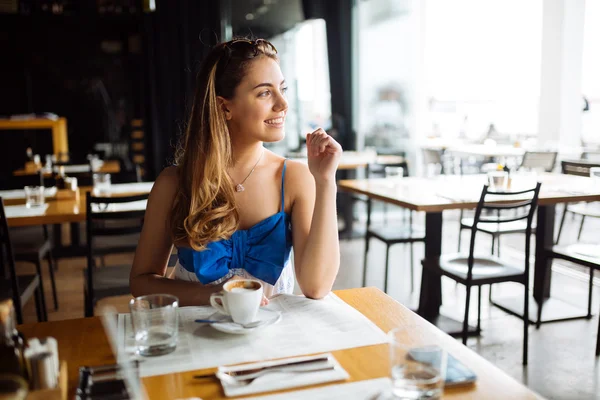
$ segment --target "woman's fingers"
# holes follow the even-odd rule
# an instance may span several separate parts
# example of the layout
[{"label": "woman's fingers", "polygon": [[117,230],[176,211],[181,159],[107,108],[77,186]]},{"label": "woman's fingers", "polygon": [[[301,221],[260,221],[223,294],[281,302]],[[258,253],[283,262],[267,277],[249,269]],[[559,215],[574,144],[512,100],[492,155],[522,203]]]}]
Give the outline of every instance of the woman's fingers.
[{"label": "woman's fingers", "polygon": [[310,155],[317,156],[326,151],[328,147],[332,144],[333,140],[321,127],[312,133],[307,134],[307,149]]},{"label": "woman's fingers", "polygon": [[265,306],[269,304],[269,302],[268,298],[267,298],[263,295],[262,301],[261,302],[261,306]]}]

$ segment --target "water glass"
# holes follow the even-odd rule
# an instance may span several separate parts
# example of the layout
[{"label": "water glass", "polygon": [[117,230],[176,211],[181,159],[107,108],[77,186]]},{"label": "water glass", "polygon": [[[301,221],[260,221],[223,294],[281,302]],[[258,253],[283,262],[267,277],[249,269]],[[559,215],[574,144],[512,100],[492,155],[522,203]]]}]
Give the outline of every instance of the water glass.
[{"label": "water glass", "polygon": [[98,194],[106,194],[109,192],[111,184],[111,175],[107,173],[93,173],[93,184],[94,192]]},{"label": "water glass", "polygon": [[403,327],[394,329],[388,333],[390,353],[390,361],[392,384],[392,399],[438,399],[442,398],[447,362],[447,352],[442,348],[435,345],[414,345],[415,340],[411,340],[411,335],[415,335],[417,331],[416,327]]},{"label": "water glass", "polygon": [[442,165],[438,163],[431,163],[426,165],[426,176],[429,178],[433,178],[438,176],[441,175],[442,169]]},{"label": "water glass", "polygon": [[386,178],[390,178],[395,179],[402,178],[404,175],[404,168],[399,166],[389,166],[385,167],[385,174]]},{"label": "water glass", "polygon": [[158,294],[138,297],[130,301],[131,318],[132,322],[136,349],[137,354],[144,356],[155,356],[167,354],[175,350],[178,337],[178,298],[174,296],[166,294]]},{"label": "water glass", "polygon": [[15,400],[26,400],[28,393],[28,385],[26,381],[21,377],[16,375],[0,375],[0,399]]},{"label": "water glass", "polygon": [[593,185],[595,189],[600,189],[600,167],[591,167],[590,170],[590,177],[591,177],[593,181]]},{"label": "water glass", "polygon": [[24,186],[26,201],[26,207],[29,208],[35,207],[39,207],[43,206],[45,202],[44,193],[44,186]]},{"label": "water glass", "polygon": [[508,187],[508,173],[505,171],[492,171],[488,173],[488,179],[491,192],[492,191],[496,191],[500,192],[502,191],[506,191]]}]

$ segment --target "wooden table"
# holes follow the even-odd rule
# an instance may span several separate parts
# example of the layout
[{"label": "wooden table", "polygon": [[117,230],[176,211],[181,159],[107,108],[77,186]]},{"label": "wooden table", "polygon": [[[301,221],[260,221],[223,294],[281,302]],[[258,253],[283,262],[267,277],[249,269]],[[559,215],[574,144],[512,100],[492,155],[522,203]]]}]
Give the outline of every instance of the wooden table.
[{"label": "wooden table", "polygon": [[[463,176],[443,176],[436,178],[404,178],[395,182],[383,179],[345,180],[338,182],[338,190],[365,195],[373,199],[397,205],[411,210],[425,212],[425,257],[433,259],[440,256],[442,245],[442,214],[444,210],[474,209],[486,179],[486,175],[467,175]],[[587,310],[580,309],[550,296],[551,272],[551,261],[546,256],[546,249],[553,245],[556,203],[600,201],[600,188],[593,189],[590,178],[569,175],[545,174],[537,177],[542,183],[537,214],[536,242],[533,296],[535,302],[530,302],[530,320],[534,323],[537,319],[537,304],[544,302],[542,317],[542,323],[547,322],[586,317]],[[440,276],[423,270],[418,313],[447,332],[457,333],[462,331],[462,324],[440,315],[439,311],[442,301]],[[514,314],[522,317],[523,309],[523,299],[518,297],[509,299],[495,300],[495,304]],[[516,186],[521,180],[532,179],[518,176],[512,180]],[[459,199],[452,197],[458,193],[469,197]]]},{"label": "wooden table", "polygon": [[[459,388],[446,389],[443,398],[452,399],[536,399],[537,395],[477,354],[442,332],[376,288],[362,288],[337,291],[335,293],[343,300],[362,313],[384,331],[410,324],[416,325],[420,335],[414,335],[412,339],[415,347],[427,341],[436,342],[477,374],[478,380],[475,385]],[[76,388],[79,366],[114,363],[114,359],[98,317],[91,318],[19,325],[19,330],[28,337],[54,336],[58,341],[60,358],[68,362],[69,386],[71,398]],[[207,400],[225,398],[217,380],[193,380],[193,374],[213,372],[216,368],[208,369],[145,378],[141,379],[151,399],[168,399],[198,397]],[[358,381],[389,376],[388,346],[383,344],[337,351],[332,353],[350,375],[350,381]]]},{"label": "wooden table", "polygon": [[[114,174],[118,174],[121,170],[119,161],[115,160],[106,160],[103,164],[96,172]],[[34,175],[38,173],[38,170],[32,169],[21,169],[13,171],[13,176],[19,176]],[[44,177],[48,177],[52,176],[52,172],[44,172]],[[64,173],[69,177],[69,172]],[[82,166],[86,166],[83,163]]]},{"label": "wooden table", "polygon": [[[79,190],[80,195],[76,198],[70,199],[47,199],[48,207],[43,215],[36,216],[16,217],[7,218],[9,227],[43,225],[82,222],[86,221],[86,193],[92,191],[93,187],[80,187]],[[112,196],[134,195],[136,194],[149,193],[154,182],[134,183],[136,188],[129,192],[112,194]],[[8,205],[24,204],[24,198],[17,200],[8,200],[4,202]],[[122,188],[132,184],[112,184],[111,188]]]},{"label": "wooden table", "polygon": [[52,132],[53,152],[59,160],[62,153],[67,155],[68,151],[67,122],[66,119],[61,117],[56,120],[41,118],[22,120],[0,120],[0,130],[23,130],[46,129],[50,129]]}]

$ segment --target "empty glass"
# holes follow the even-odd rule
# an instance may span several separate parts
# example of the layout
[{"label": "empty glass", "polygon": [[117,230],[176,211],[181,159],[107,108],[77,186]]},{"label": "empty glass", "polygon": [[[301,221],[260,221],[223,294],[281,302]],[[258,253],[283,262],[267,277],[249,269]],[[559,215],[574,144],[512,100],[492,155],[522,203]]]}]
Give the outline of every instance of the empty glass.
[{"label": "empty glass", "polygon": [[488,179],[491,192],[492,191],[506,191],[508,186],[508,173],[504,171],[492,171],[488,173]]},{"label": "empty glass", "polygon": [[131,318],[132,322],[136,349],[137,353],[143,356],[154,356],[167,354],[175,350],[178,336],[178,298],[174,296],[166,294],[158,294],[138,297],[130,301]]},{"label": "empty glass", "polygon": [[600,167],[591,167],[590,170],[590,177],[591,177],[593,181],[593,185],[595,189],[600,189]]},{"label": "empty glass", "polygon": [[388,166],[386,167],[385,168],[385,173],[386,177],[391,178],[400,178],[404,176],[404,168],[399,166]]},{"label": "empty glass", "polygon": [[13,400],[26,400],[28,393],[28,385],[26,381],[21,377],[16,375],[0,375],[0,399]]},{"label": "empty glass", "polygon": [[93,186],[95,194],[106,194],[109,192],[111,184],[111,175],[106,173],[93,173]]},{"label": "empty glass", "polygon": [[442,348],[435,345],[413,345],[416,341],[415,337],[418,336],[418,329],[414,326],[408,326],[394,329],[388,333],[390,350],[390,361],[392,384],[391,398],[398,399],[438,399],[442,397],[447,363],[447,352]]},{"label": "empty glass", "polygon": [[26,207],[30,208],[43,206],[45,202],[44,193],[44,186],[24,186],[26,202]]}]

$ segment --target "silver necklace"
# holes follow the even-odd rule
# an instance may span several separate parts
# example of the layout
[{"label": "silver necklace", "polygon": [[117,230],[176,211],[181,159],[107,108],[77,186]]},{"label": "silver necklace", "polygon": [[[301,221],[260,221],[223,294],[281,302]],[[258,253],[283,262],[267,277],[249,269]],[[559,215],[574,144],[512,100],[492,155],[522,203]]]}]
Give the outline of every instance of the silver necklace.
[{"label": "silver necklace", "polygon": [[236,185],[235,188],[236,192],[241,192],[245,190],[245,189],[243,185],[253,172],[258,164],[261,160],[264,154],[264,147],[262,152],[260,156],[255,164],[252,169],[242,182]]}]

